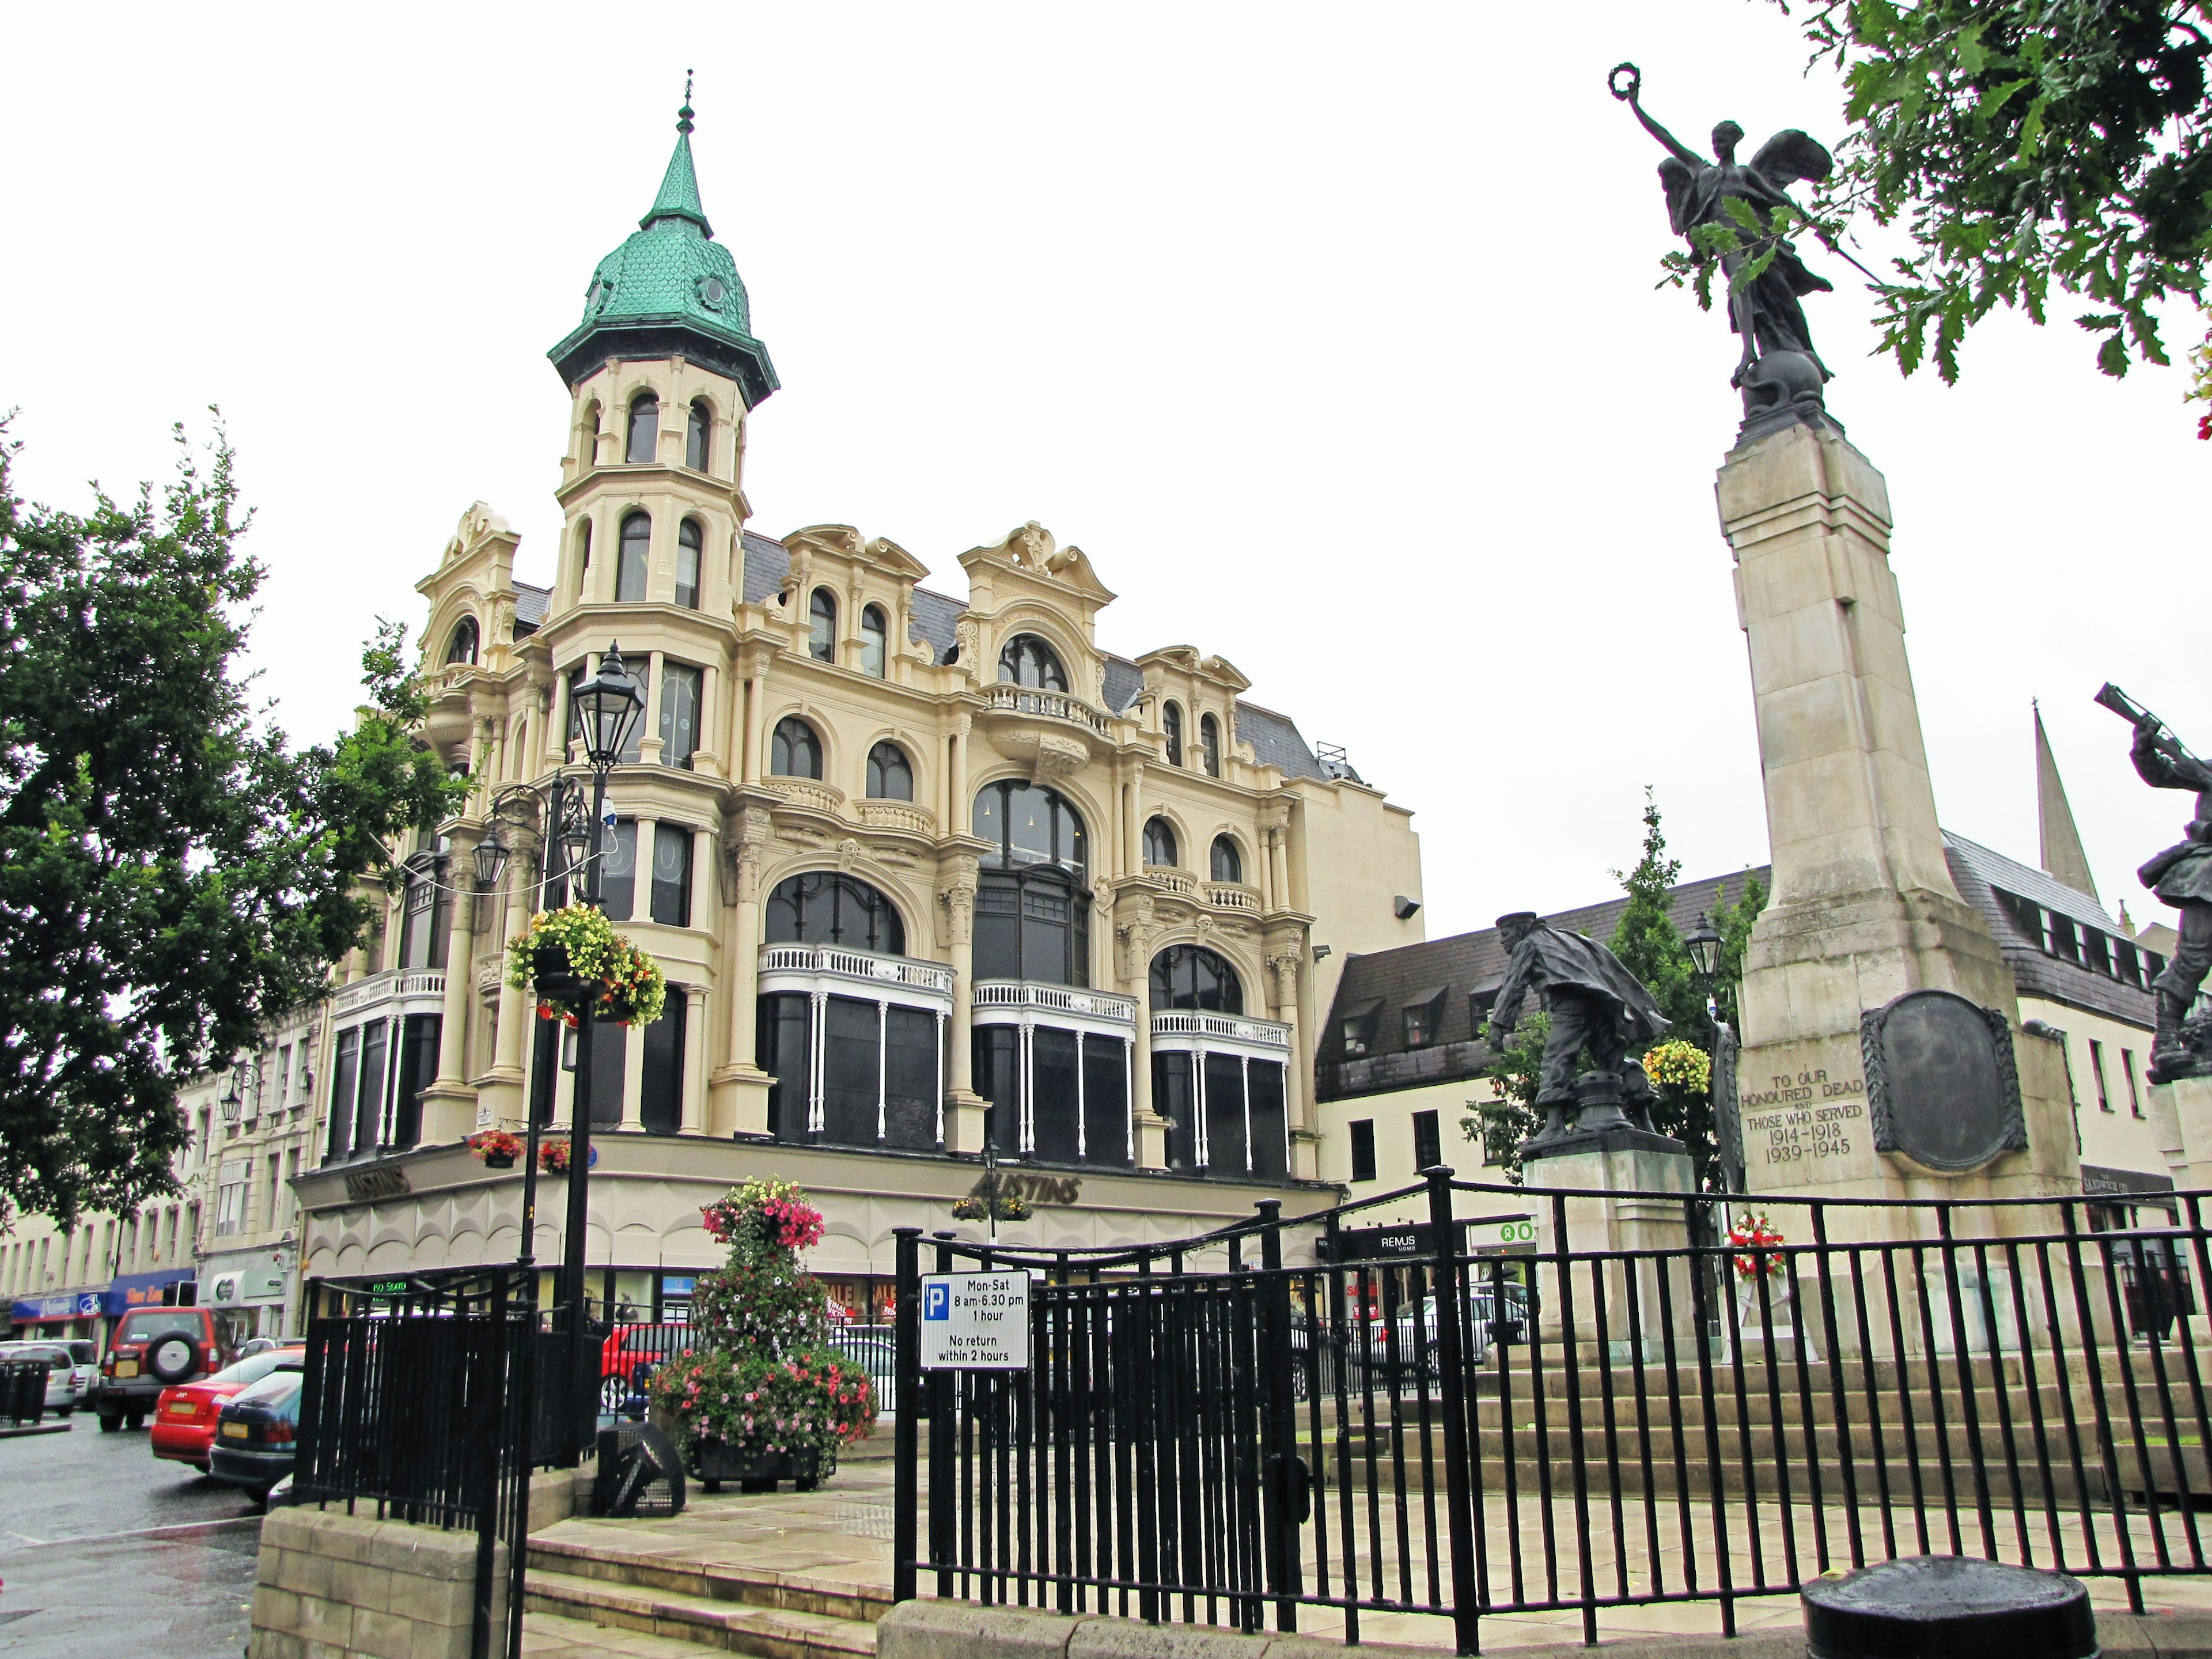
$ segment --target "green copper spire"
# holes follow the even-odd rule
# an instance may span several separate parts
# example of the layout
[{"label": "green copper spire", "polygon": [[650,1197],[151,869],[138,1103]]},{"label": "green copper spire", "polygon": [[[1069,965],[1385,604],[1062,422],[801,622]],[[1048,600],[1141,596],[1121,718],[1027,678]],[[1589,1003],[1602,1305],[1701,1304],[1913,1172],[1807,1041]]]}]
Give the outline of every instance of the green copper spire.
[{"label": "green copper spire", "polygon": [[688,73],[684,102],[678,112],[678,139],[653,204],[621,247],[600,261],[587,288],[584,316],[576,328],[548,354],[572,388],[611,357],[635,359],[681,356],[737,380],[750,410],[780,386],[765,347],[750,332],[749,298],[728,249],[715,240],[702,206],[690,146],[693,117]]}]

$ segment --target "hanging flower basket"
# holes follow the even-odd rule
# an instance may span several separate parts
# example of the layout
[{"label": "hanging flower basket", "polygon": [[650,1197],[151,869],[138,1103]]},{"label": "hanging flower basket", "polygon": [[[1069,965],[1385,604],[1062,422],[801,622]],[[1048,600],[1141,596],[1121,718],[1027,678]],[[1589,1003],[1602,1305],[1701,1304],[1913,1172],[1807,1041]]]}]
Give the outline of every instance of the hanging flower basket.
[{"label": "hanging flower basket", "polygon": [[994,1207],[996,1219],[1002,1222],[1017,1222],[1029,1218],[1031,1212],[1028,1201],[1018,1194],[1002,1193],[994,1200],[986,1194],[972,1193],[955,1201],[951,1212],[953,1219],[967,1221],[986,1221],[992,1219]]},{"label": "hanging flower basket", "polygon": [[1775,1248],[1785,1243],[1784,1237],[1764,1213],[1742,1217],[1731,1228],[1726,1239],[1729,1246],[1746,1254],[1737,1254],[1733,1260],[1739,1277],[1748,1281],[1778,1275],[1784,1270],[1785,1259]]},{"label": "hanging flower basket", "polygon": [[513,1167],[524,1146],[518,1137],[503,1130],[493,1128],[476,1133],[465,1142],[475,1155],[487,1168],[505,1169]]},{"label": "hanging flower basket", "polygon": [[571,1164],[569,1144],[564,1137],[542,1139],[538,1150],[538,1165],[543,1172],[555,1175],[566,1174]]},{"label": "hanging flower basket", "polygon": [[733,1243],[744,1233],[772,1248],[793,1250],[808,1249],[819,1243],[824,1228],[821,1212],[806,1201],[805,1192],[794,1183],[773,1177],[754,1177],[712,1206],[702,1208],[702,1227],[716,1242]]},{"label": "hanging flower basket", "polygon": [[1711,1078],[1711,1058],[1704,1049],[1683,1039],[1670,1039],[1656,1045],[1644,1054],[1642,1063],[1648,1077],[1654,1084],[1676,1086],[1695,1094],[1705,1094],[1710,1091]]},{"label": "hanging flower basket", "polygon": [[537,998],[540,1017],[576,1026],[587,1013],[622,1024],[649,1024],[659,1018],[665,1003],[666,981],[655,960],[612,928],[604,914],[585,904],[573,904],[534,916],[529,927],[509,941],[507,983]]}]

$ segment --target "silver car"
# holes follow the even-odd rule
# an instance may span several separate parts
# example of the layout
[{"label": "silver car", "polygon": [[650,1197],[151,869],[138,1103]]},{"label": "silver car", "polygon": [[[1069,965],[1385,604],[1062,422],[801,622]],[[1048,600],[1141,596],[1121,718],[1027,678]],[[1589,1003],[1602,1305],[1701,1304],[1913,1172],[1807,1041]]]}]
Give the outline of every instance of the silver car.
[{"label": "silver car", "polygon": [[78,1393],[72,1380],[77,1365],[66,1342],[15,1341],[0,1345],[0,1364],[32,1359],[45,1361],[48,1368],[43,1409],[54,1415],[65,1417],[73,1413],[78,1402]]}]

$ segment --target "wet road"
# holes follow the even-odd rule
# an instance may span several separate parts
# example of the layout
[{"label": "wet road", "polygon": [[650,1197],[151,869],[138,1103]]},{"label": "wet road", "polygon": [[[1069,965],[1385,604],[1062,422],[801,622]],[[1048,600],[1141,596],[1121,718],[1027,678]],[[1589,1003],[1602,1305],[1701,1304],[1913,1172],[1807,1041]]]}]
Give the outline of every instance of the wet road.
[{"label": "wet road", "polygon": [[66,1434],[0,1440],[0,1654],[15,1659],[82,1659],[85,1655],[114,1653],[171,1659],[237,1659],[245,1649],[258,1542],[258,1516],[244,1493],[202,1477],[187,1466],[154,1460],[144,1430],[101,1435],[95,1419],[80,1412]]}]

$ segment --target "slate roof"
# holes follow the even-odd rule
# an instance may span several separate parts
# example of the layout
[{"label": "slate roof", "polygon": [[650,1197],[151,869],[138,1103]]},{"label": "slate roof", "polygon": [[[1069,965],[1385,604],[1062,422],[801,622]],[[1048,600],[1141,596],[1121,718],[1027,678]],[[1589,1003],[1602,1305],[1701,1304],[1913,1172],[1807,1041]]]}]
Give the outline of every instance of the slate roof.
[{"label": "slate roof", "polygon": [[[1347,958],[1318,1050],[1317,1092],[1322,1100],[1381,1092],[1479,1074],[1492,1058],[1479,1035],[1477,994],[1484,1019],[1489,1000],[1502,981],[1509,955],[1494,927]],[[1754,871],[1681,884],[1669,890],[1669,914],[1685,934],[1694,927],[1698,915],[1738,899],[1752,874],[1765,884],[1771,872],[1765,866]],[[1605,902],[1546,916],[1548,924],[1608,944],[1628,901],[1624,894]],[[1445,992],[1436,1042],[1416,1050],[1405,1048],[1401,1011],[1432,1000],[1440,987]],[[1362,1009],[1371,1011],[1367,1054],[1348,1060],[1341,1051],[1342,1022]]]},{"label": "slate roof", "polygon": [[2045,951],[2039,940],[2030,937],[2012,909],[1996,896],[1998,890],[2015,894],[2106,935],[2111,950],[2126,939],[2116,921],[2094,896],[2067,886],[2043,871],[2021,864],[1954,833],[1944,830],[1947,860],[1963,898],[1981,915],[2013,970],[2021,993],[2063,1003],[2149,1030],[2155,1024],[2153,994]]},{"label": "slate roof", "polygon": [[[1291,718],[1242,701],[1237,704],[1236,735],[1252,745],[1260,763],[1279,767],[1286,777],[1328,777]],[[955,645],[957,620],[965,609],[965,602],[918,586],[913,590],[909,636],[930,644],[940,663]],[[779,542],[749,531],[744,536],[744,562],[743,596],[745,604],[762,604],[776,593],[791,564],[789,551]],[[1143,689],[1143,674],[1133,661],[1108,653],[1103,663],[1103,688],[1108,709],[1118,714],[1126,709]]]},{"label": "slate roof", "polygon": [[550,587],[542,587],[517,580],[512,582],[515,595],[514,632],[518,640],[536,631],[548,615],[552,591]]}]

